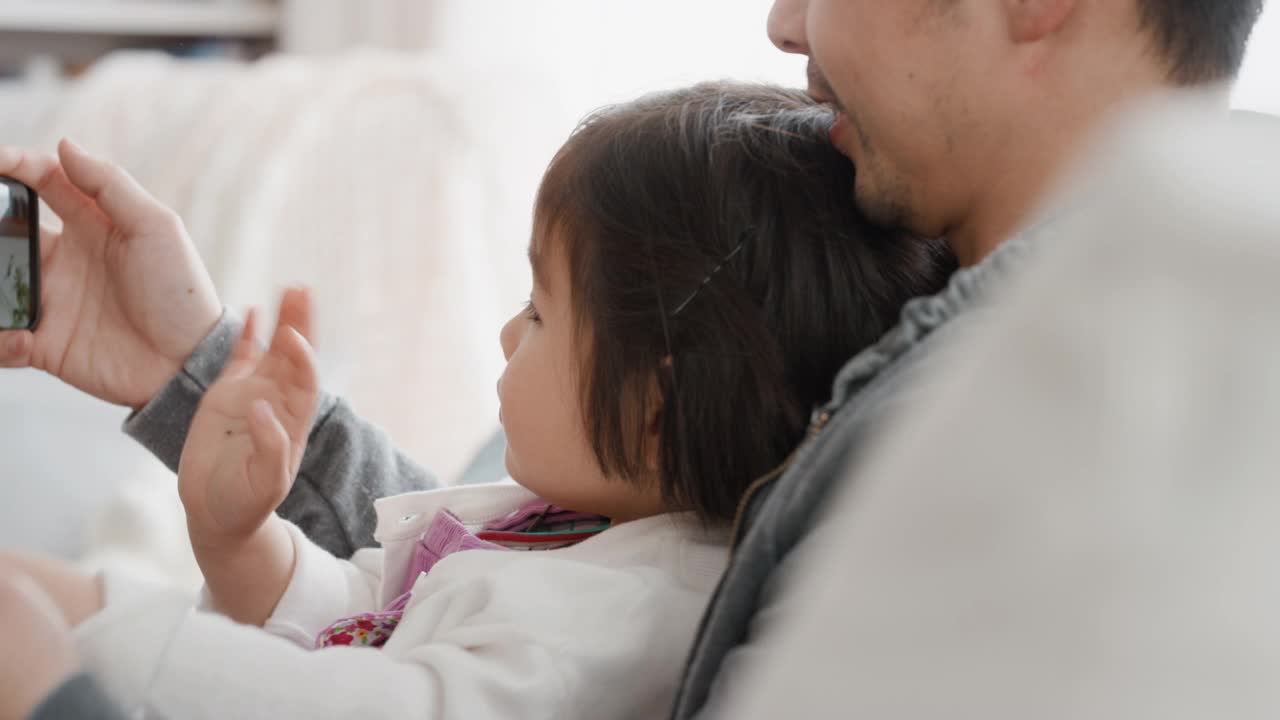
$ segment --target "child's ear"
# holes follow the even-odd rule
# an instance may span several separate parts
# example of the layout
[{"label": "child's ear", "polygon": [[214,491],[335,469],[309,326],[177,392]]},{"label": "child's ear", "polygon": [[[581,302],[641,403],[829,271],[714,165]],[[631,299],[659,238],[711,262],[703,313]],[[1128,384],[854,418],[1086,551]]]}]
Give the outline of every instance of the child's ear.
[{"label": "child's ear", "polygon": [[644,447],[646,467],[652,472],[657,472],[660,468],[660,440],[665,417],[665,397],[660,377],[669,374],[672,370],[672,358],[666,355],[660,363],[660,368],[650,377],[645,405],[646,409]]},{"label": "child's ear", "polygon": [[1059,31],[1076,8],[1079,0],[1004,0],[1006,19],[1010,39],[1017,43],[1037,42]]}]

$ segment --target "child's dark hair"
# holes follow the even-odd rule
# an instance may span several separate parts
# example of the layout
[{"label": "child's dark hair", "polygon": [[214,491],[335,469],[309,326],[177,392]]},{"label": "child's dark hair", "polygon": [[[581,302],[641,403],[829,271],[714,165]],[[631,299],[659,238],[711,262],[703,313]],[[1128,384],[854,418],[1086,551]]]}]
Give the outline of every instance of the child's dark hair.
[{"label": "child's dark hair", "polygon": [[[578,334],[587,348],[580,365],[585,430],[604,474],[637,483],[653,477],[653,457],[663,495],[673,508],[693,509],[706,521],[730,521],[748,484],[783,461],[802,439],[812,408],[828,398],[834,376],[845,362],[892,327],[905,300],[939,290],[955,265],[944,245],[870,227],[853,207],[854,166],[829,143],[832,115],[801,92],[766,86],[718,82],[653,95],[598,111],[583,122],[551,162],[538,193],[531,255],[542,255],[553,236],[567,259]],[[650,414],[655,378],[663,400],[658,447],[646,447],[643,420]]]}]

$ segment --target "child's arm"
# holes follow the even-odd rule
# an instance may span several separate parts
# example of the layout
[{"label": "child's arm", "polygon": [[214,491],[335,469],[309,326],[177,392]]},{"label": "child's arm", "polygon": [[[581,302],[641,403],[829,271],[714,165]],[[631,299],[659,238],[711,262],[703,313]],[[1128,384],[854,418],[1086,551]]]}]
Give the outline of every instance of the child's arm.
[{"label": "child's arm", "polygon": [[273,512],[289,492],[304,450],[319,392],[315,363],[307,337],[311,327],[309,298],[301,312],[295,313],[291,324],[279,323],[267,352],[263,353],[254,342],[254,316],[252,311],[225,370],[203,399],[193,420],[179,466],[179,490],[186,512],[191,543],[215,608],[238,622],[260,625],[268,618],[288,585],[294,569],[296,549],[284,522]]},{"label": "child's arm", "polygon": [[77,629],[74,638],[86,670],[98,680],[107,694],[123,707],[128,717],[191,718],[429,718],[497,718],[492,714],[455,713],[443,716],[434,710],[439,704],[439,689],[430,667],[369,648],[338,648],[317,652],[305,650],[287,640],[216,614],[189,610],[189,593],[155,589],[115,604]]},{"label": "child's arm", "polygon": [[625,570],[548,557],[552,553],[519,553],[528,561],[491,563],[480,557],[516,554],[478,551],[456,555],[459,565],[468,555],[493,571],[476,571],[472,580],[448,581],[420,594],[385,648],[329,647],[317,651],[216,614],[189,611],[189,593],[113,586],[108,576],[105,592],[122,595],[76,631],[79,652],[108,692],[131,711],[145,705],[148,717],[241,719],[294,717],[419,718],[426,720],[497,720],[520,717],[584,720],[619,717],[660,717],[668,706],[688,643],[710,590],[698,591],[656,569]]}]

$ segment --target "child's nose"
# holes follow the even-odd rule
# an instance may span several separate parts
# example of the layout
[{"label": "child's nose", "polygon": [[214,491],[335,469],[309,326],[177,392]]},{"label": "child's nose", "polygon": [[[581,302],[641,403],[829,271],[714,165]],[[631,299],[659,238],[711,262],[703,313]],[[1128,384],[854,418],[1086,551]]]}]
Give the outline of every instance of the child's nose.
[{"label": "child's nose", "polygon": [[508,320],[501,329],[499,338],[505,360],[509,362],[517,344],[517,326],[519,322],[519,317],[515,316]]}]

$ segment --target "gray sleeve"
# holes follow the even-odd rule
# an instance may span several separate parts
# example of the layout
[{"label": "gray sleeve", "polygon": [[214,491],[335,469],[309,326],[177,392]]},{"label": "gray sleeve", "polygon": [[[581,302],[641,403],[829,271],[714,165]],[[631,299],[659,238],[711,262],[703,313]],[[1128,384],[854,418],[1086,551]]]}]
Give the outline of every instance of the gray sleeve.
[{"label": "gray sleeve", "polygon": [[89,674],[81,673],[72,677],[53,690],[28,716],[28,720],[65,720],[73,718],[83,720],[125,720],[126,715],[102,690]]},{"label": "gray sleeve", "polygon": [[[437,482],[433,476],[395,449],[387,435],[375,426],[359,418],[343,400],[327,394],[321,394],[317,415],[294,487],[277,512],[298,526],[315,542],[339,557],[348,557],[358,549],[373,546],[375,519],[372,501],[376,498],[435,487]],[[203,394],[218,376],[243,326],[226,312],[214,328],[199,345],[180,371],[147,405],[125,421],[124,430],[172,470],[176,471],[189,428]]]}]

